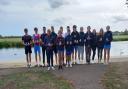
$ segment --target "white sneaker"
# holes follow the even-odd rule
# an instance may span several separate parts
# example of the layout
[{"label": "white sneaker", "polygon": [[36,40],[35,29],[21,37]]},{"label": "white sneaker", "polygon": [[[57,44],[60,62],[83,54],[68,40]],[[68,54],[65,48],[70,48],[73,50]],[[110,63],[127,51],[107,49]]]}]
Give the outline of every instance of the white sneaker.
[{"label": "white sneaker", "polygon": [[49,66],[47,70],[48,70],[49,72],[50,68]]},{"label": "white sneaker", "polygon": [[68,64],[65,66],[68,67]]},{"label": "white sneaker", "polygon": [[95,63],[93,59],[92,62],[93,65]]},{"label": "white sneaker", "polygon": [[77,60],[77,64],[80,64],[80,60]]},{"label": "white sneaker", "polygon": [[52,70],[56,70],[54,69],[56,68],[52,67],[51,66]]},{"label": "white sneaker", "polygon": [[70,64],[70,67],[72,67],[72,64]]}]

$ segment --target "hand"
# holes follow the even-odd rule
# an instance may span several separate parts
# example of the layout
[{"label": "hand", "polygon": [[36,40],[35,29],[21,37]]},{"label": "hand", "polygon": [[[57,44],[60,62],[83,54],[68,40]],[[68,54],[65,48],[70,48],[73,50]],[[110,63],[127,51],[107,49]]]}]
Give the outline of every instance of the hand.
[{"label": "hand", "polygon": [[68,44],[69,44],[68,40],[67,43]]}]

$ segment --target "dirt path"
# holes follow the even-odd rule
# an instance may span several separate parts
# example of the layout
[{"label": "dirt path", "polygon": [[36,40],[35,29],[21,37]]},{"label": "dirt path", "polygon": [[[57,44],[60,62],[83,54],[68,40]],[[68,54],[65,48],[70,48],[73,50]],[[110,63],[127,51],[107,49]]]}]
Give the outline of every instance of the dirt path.
[{"label": "dirt path", "polygon": [[107,68],[107,66],[102,64],[96,64],[92,65],[76,65],[72,67],[74,68],[66,68],[63,72],[61,71],[55,71],[53,72],[56,76],[61,77],[63,77],[70,81],[73,85],[74,85],[75,89],[103,89],[101,85],[101,82],[100,81],[104,73]]},{"label": "dirt path", "polygon": [[[91,65],[75,65],[71,68],[64,68],[64,71],[59,71],[58,72],[57,67],[55,71],[50,71],[58,77],[63,77],[65,79],[69,80],[71,84],[76,88],[74,89],[103,89],[100,83],[100,81],[107,67],[108,66],[106,66],[102,64],[95,64]],[[5,69],[0,69],[0,77],[2,77],[2,76],[18,72],[27,71],[29,70],[26,68],[3,68]],[[46,70],[46,68],[42,69],[45,70]],[[42,70],[41,68],[38,69]]]}]

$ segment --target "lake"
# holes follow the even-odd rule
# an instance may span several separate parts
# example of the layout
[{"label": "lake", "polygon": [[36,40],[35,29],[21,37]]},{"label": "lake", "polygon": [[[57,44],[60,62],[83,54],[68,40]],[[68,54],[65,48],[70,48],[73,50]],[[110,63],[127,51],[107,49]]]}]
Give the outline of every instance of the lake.
[{"label": "lake", "polygon": [[[3,62],[25,62],[25,59],[24,48],[11,48],[7,49],[0,49],[0,60],[1,64]],[[125,42],[112,42],[111,53],[111,58],[115,58],[128,57],[128,41],[123,41]],[[34,51],[32,54],[32,61],[36,61],[34,59]],[[32,50],[33,52],[33,49]],[[96,56],[97,58],[97,55]]]}]

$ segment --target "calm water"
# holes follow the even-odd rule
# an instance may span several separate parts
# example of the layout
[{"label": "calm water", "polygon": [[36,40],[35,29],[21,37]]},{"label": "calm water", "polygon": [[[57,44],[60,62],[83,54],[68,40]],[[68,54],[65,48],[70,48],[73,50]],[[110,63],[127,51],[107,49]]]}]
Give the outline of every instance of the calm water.
[{"label": "calm water", "polygon": [[[11,48],[7,49],[0,49],[0,62],[14,62],[25,61],[25,57],[24,50],[23,48],[18,49],[16,48]],[[111,56],[112,58],[119,57],[128,57],[128,41],[124,41],[126,42],[113,42],[112,45],[111,52]],[[32,53],[32,59],[34,62],[34,53]]]}]

